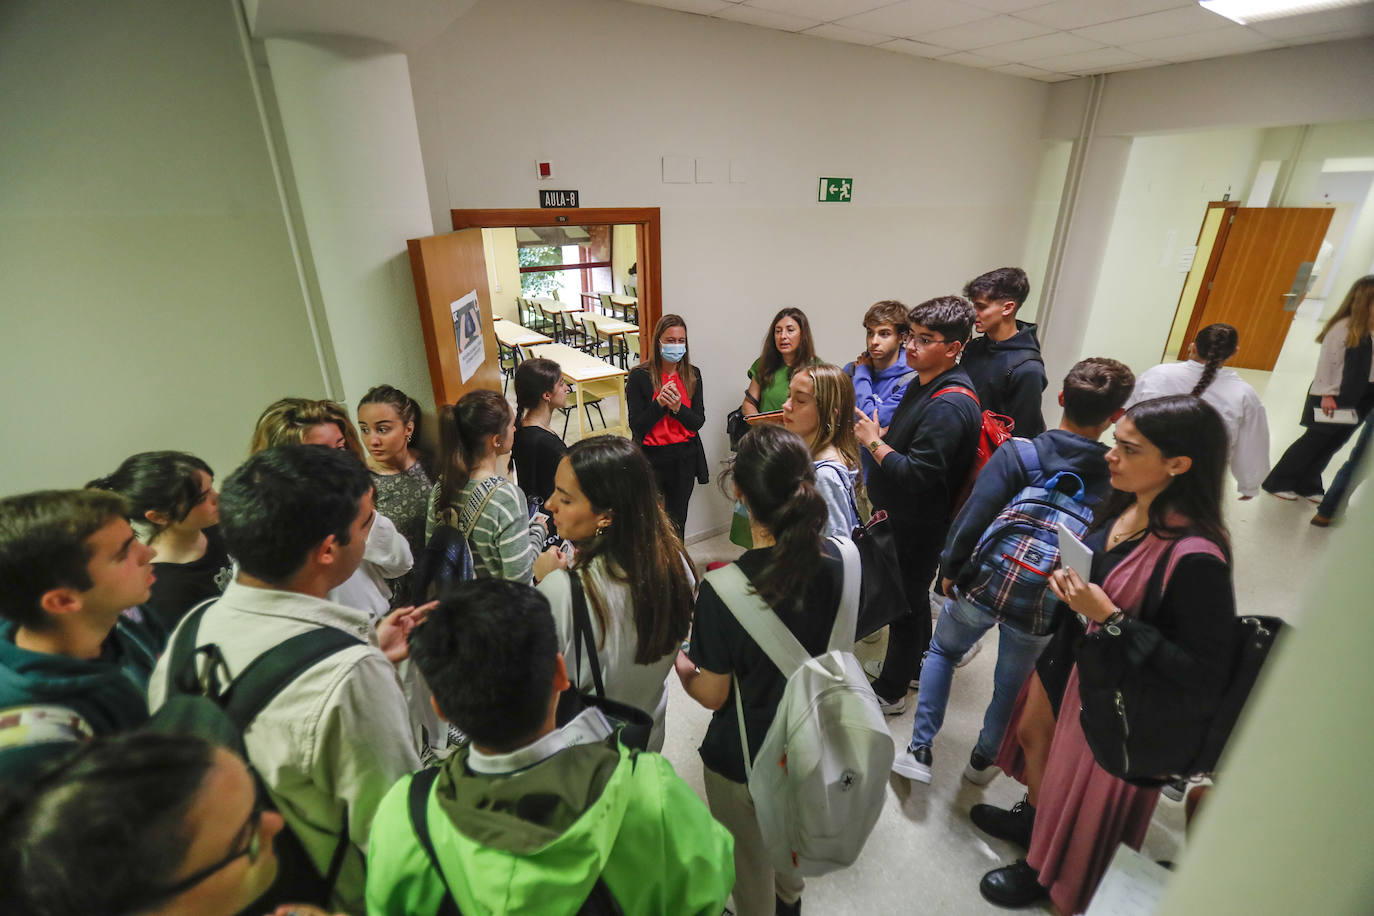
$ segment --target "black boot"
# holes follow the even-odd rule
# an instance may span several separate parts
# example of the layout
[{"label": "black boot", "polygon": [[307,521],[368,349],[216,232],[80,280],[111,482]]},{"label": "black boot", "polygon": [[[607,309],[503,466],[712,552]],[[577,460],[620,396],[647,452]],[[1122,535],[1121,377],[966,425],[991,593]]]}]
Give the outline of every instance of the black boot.
[{"label": "black boot", "polygon": [[1030,844],[1036,809],[1030,805],[1026,797],[1009,810],[986,804],[975,805],[971,810],[970,817],[975,826],[984,832],[997,838],[1006,840],[1028,849]]},{"label": "black boot", "polygon": [[989,871],[980,881],[980,892],[987,901],[1000,907],[1017,908],[1030,905],[1046,898],[1049,892],[1038,882],[1038,873],[1022,859],[1010,865]]}]

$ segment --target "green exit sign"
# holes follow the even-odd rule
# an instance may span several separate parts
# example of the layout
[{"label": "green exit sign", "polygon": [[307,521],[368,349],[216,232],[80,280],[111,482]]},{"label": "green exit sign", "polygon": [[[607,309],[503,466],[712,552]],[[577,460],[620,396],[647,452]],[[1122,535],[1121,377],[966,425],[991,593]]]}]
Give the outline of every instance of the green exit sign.
[{"label": "green exit sign", "polygon": [[853,178],[821,177],[819,181],[818,202],[850,202],[852,198],[852,192]]}]

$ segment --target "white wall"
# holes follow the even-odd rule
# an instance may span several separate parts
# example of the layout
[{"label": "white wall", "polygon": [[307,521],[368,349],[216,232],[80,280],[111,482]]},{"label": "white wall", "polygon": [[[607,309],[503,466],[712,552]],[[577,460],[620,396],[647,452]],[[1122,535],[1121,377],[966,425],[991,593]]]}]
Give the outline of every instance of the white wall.
[{"label": "white wall", "polygon": [[141,0],[120,3],[19,1],[6,4],[0,35],[0,247],[0,379],[7,394],[0,412],[6,437],[0,493],[82,485],[137,450],[175,448],[199,453],[223,476],[245,456],[253,422],[264,405],[282,395],[324,396],[325,388],[245,61],[229,4]]},{"label": "white wall", "polygon": [[1229,189],[1232,199],[1243,195],[1257,166],[1262,130],[1229,130],[1136,138],[1133,142],[1082,346],[1084,355],[1113,357],[1127,363],[1137,374],[1160,362],[1187,271],[1177,269],[1181,249],[1194,244],[1209,200],[1220,200]]},{"label": "white wall", "polygon": [[[894,296],[910,303],[957,290],[973,275],[1021,259],[1039,160],[1045,84],[875,50],[610,0],[484,0],[410,58],[422,148],[436,225],[447,226],[449,208],[536,206],[532,161],[539,156],[553,159],[560,188],[577,188],[586,206],[661,206],[664,309],[682,313],[692,327],[694,359],[702,365],[708,408],[707,449],[713,460],[724,456],[723,417],[739,400],[771,314],[785,304],[808,311],[822,357],[844,363],[862,349],[861,315],[875,300]],[[574,111],[553,111],[541,103],[566,79],[595,97],[595,74],[601,66],[615,71],[614,89]],[[711,184],[663,184],[660,161],[665,154],[703,157],[717,179]],[[712,488],[699,490],[688,522],[688,535],[728,522],[728,506]],[[818,205],[815,183],[821,175],[855,178],[854,203]],[[561,47],[576,48],[576,66],[526,66],[551,36]],[[745,183],[727,181],[731,158],[742,165]]]},{"label": "white wall", "polygon": [[1032,205],[1022,256],[1019,263],[1027,272],[1030,283],[1030,294],[1018,313],[1019,318],[1029,321],[1035,320],[1043,291],[1047,265],[1058,217],[1072,146],[1069,141],[1045,141],[1041,143],[1042,155],[1036,179]]}]

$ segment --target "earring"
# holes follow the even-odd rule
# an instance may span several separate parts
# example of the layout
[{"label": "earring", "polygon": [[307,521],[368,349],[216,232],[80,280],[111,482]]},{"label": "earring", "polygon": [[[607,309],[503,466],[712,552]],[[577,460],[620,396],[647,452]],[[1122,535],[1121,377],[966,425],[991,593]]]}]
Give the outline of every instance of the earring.
[{"label": "earring", "polygon": [[1174,471],[1169,471],[1171,472],[1168,472],[1170,477],[1175,477],[1178,473]]},{"label": "earring", "polygon": [[406,442],[408,446],[411,443],[412,439],[412,435],[408,434],[406,438]]},{"label": "earring", "polygon": [[609,525],[609,522],[598,524],[595,532],[595,536],[598,537],[602,536]]}]

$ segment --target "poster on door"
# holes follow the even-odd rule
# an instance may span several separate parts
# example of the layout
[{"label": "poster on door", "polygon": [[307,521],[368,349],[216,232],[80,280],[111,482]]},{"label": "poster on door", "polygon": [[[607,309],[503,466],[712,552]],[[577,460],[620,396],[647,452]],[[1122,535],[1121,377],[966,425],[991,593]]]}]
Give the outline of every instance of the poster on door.
[{"label": "poster on door", "polygon": [[482,331],[481,316],[476,289],[450,304],[450,308],[458,353],[461,383],[466,383],[485,361],[484,342]]}]

